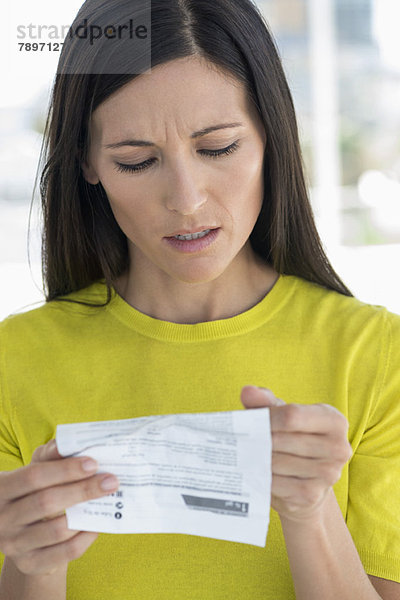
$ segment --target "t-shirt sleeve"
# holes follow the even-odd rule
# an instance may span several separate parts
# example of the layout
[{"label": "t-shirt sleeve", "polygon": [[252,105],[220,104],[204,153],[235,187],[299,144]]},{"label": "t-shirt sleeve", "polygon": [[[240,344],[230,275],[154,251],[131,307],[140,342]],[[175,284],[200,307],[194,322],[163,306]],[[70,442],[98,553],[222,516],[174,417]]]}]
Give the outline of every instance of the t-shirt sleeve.
[{"label": "t-shirt sleeve", "polygon": [[19,449],[14,442],[7,426],[7,417],[5,416],[1,400],[0,401],[0,471],[9,471],[24,466]]},{"label": "t-shirt sleeve", "polygon": [[[10,471],[23,466],[23,463],[19,449],[15,444],[10,434],[9,425],[9,418],[4,409],[3,382],[0,381],[0,471]],[[0,551],[0,572],[4,561],[4,556]],[[0,373],[0,380],[2,376]]]},{"label": "t-shirt sleeve", "polygon": [[[0,472],[13,470],[23,466],[23,462],[19,448],[16,442],[16,438],[13,431],[12,420],[13,422],[12,408],[9,403],[5,369],[5,359],[4,336],[0,332]],[[4,561],[4,556],[0,551],[0,571]]]},{"label": "t-shirt sleeve", "polygon": [[386,320],[377,344],[377,375],[375,397],[363,436],[349,464],[349,495],[346,521],[364,567],[368,574],[395,581],[400,582],[400,316],[385,311]]},{"label": "t-shirt sleeve", "polygon": [[8,471],[23,466],[23,462],[13,429],[13,412],[12,407],[9,401],[7,379],[6,380],[5,339],[4,327],[0,327],[0,471]]}]

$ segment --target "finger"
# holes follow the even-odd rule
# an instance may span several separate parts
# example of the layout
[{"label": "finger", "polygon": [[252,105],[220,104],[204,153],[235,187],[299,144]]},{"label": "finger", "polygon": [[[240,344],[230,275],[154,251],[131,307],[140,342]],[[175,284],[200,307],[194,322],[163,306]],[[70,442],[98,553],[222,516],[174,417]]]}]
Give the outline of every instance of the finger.
[{"label": "finger", "polygon": [[[48,488],[31,494],[10,504],[8,511],[9,519],[18,526],[31,524],[44,518],[58,513],[76,504],[107,495],[117,490],[119,486],[118,479],[110,474],[99,474],[92,477],[84,479],[81,481]],[[108,483],[113,484],[109,487],[102,487]]]},{"label": "finger", "polygon": [[30,575],[35,575],[48,574],[63,565],[73,560],[80,558],[98,537],[98,533],[88,532],[79,532],[65,542],[27,553],[17,559],[13,559],[20,572]]},{"label": "finger", "polygon": [[353,453],[352,448],[345,436],[338,436],[335,438],[325,434],[311,434],[298,432],[294,433],[288,432],[276,431],[271,434],[273,452],[285,453],[300,456],[307,458],[327,459],[346,463],[351,457]]},{"label": "finger", "polygon": [[266,388],[262,388],[254,386],[249,385],[243,387],[241,391],[241,400],[245,408],[256,408],[274,406],[281,406],[286,404],[281,399],[277,398],[271,390]]},{"label": "finger", "polygon": [[23,497],[38,490],[69,482],[76,481],[86,478],[96,472],[98,468],[97,462],[87,457],[71,457],[58,460],[53,460],[45,462],[35,462],[14,471],[4,472],[0,474],[2,489],[2,500],[12,500]]},{"label": "finger", "polygon": [[11,557],[49,546],[58,544],[66,541],[76,535],[79,531],[68,529],[67,518],[63,515],[44,522],[38,522],[22,529],[21,532],[14,537],[12,544],[9,544],[7,554]]},{"label": "finger", "polygon": [[61,516],[65,514],[65,510],[58,512],[50,516],[46,517],[45,517],[42,519],[43,521],[55,519],[57,517]]},{"label": "finger", "polygon": [[316,501],[319,498],[324,495],[324,491],[321,487],[317,479],[301,479],[287,476],[273,475],[272,480],[272,486],[271,499],[277,499],[283,502],[300,506],[305,506]]},{"label": "finger", "polygon": [[270,414],[271,426],[271,431],[301,432],[305,433],[326,434],[340,437],[347,436],[348,426],[348,421],[337,409],[329,405],[323,404],[316,404],[306,405],[293,403],[282,406],[271,408]]},{"label": "finger", "polygon": [[282,431],[276,431],[271,434],[273,452],[285,453],[300,456],[307,458],[326,458],[332,456],[332,446],[329,436],[322,434],[312,434],[299,432],[295,433]]},{"label": "finger", "polygon": [[38,447],[34,452],[32,456],[32,462],[40,462],[53,460],[63,458],[59,453],[57,447],[56,440],[52,438],[48,443]]},{"label": "finger", "polygon": [[343,462],[337,461],[304,458],[287,454],[273,453],[272,458],[272,471],[274,475],[303,479],[313,479],[330,486],[337,482],[340,479],[343,467]]},{"label": "finger", "polygon": [[282,476],[302,478],[303,479],[319,478],[325,465],[318,459],[305,458],[288,454],[274,453],[272,454],[271,465],[273,474]]}]

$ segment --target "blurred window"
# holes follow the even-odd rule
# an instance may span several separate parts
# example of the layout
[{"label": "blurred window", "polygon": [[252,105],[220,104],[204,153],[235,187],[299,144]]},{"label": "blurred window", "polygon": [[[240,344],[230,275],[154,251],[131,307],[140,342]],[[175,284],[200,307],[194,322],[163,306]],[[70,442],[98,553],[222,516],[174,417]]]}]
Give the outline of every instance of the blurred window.
[{"label": "blurred window", "polygon": [[[400,38],[397,31],[400,20],[400,0],[257,0],[275,36],[295,102],[312,203],[319,231],[331,262],[353,293],[365,301],[383,305],[400,314],[400,289],[392,274],[397,272],[400,259]],[[17,51],[17,23],[50,23],[68,27],[83,1],[71,0],[67,3],[57,3],[46,0],[22,0],[10,5],[6,15],[10,22],[1,41],[0,63],[3,75],[0,96],[0,277],[2,284],[0,299],[0,319],[25,304],[44,300],[41,291],[39,197],[32,215],[30,249],[31,267],[28,263],[27,240],[29,208],[52,82],[54,78],[58,56],[57,52],[39,53]]]}]

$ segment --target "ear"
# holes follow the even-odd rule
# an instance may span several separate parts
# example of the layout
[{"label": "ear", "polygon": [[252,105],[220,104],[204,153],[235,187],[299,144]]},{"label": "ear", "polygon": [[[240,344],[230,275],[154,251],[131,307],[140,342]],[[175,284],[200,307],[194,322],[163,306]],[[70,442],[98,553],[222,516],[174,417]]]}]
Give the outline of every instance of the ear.
[{"label": "ear", "polygon": [[98,184],[100,180],[99,179],[93,167],[89,165],[86,161],[85,161],[81,163],[81,166],[84,177],[88,183],[94,185]]}]

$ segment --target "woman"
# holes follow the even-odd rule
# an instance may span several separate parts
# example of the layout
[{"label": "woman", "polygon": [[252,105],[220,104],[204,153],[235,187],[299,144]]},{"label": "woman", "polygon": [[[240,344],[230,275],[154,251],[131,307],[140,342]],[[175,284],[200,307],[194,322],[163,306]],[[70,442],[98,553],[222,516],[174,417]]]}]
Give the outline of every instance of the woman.
[{"label": "woman", "polygon": [[[84,50],[75,36],[65,41],[47,126],[48,155],[41,186],[44,217],[43,267],[47,302],[43,307],[5,320],[1,325],[0,548],[5,557],[0,586],[0,600],[173,598],[348,599],[400,599],[400,542],[398,477],[400,470],[400,383],[398,374],[400,317],[354,299],[328,262],[316,232],[304,182],[293,104],[272,39],[256,7],[248,0],[153,0],[151,18],[151,70],[135,75],[134,54],[124,40],[102,40]],[[102,535],[68,530],[63,510],[74,504],[115,492],[119,484],[111,474],[96,474],[96,465],[85,459],[61,458],[53,440],[58,423],[93,421],[172,413],[234,410],[270,406],[273,449],[271,516],[265,548],[188,535]],[[87,19],[104,28],[117,19],[138,21],[144,7],[135,1],[112,0],[102,4],[87,0],[76,17],[75,26]]]}]

